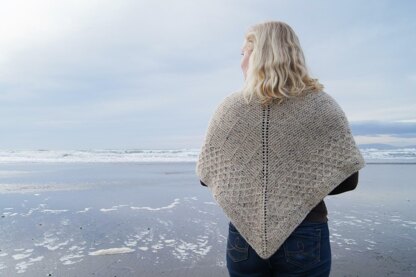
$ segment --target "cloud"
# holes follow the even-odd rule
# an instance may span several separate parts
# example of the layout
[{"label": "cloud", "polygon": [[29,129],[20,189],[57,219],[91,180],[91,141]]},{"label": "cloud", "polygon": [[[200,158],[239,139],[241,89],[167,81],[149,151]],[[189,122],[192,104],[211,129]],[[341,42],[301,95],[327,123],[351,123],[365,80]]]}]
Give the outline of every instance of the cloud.
[{"label": "cloud", "polygon": [[381,135],[377,136],[354,136],[354,138],[357,144],[361,145],[368,144],[386,144],[398,147],[404,147],[414,145],[416,145],[416,138],[414,137],[407,138],[391,136],[389,135]]},{"label": "cloud", "polygon": [[[0,124],[3,134],[1,147],[52,147],[61,148],[90,147],[98,144],[102,147],[116,148],[120,145],[134,147],[157,145],[184,145],[188,143],[190,148],[199,146],[209,118],[218,102],[228,94],[240,88],[243,80],[240,68],[240,49],[245,31],[250,25],[267,20],[282,20],[292,25],[300,38],[312,74],[321,80],[328,92],[336,98],[354,124],[365,120],[394,121],[415,119],[414,71],[412,62],[414,39],[409,34],[416,26],[409,5],[396,5],[389,2],[365,3],[358,1],[339,2],[330,5],[325,1],[239,1],[235,0],[189,1],[145,1],[73,0],[51,1],[17,0],[1,2],[0,7]],[[363,132],[367,126],[369,135],[386,127],[390,131],[399,131],[390,126],[368,125],[357,125],[357,132]],[[309,11],[299,16],[301,10]]]},{"label": "cloud", "polygon": [[401,137],[403,138],[416,137],[416,119],[411,121],[375,121],[353,122],[351,124],[351,128],[354,135],[360,136],[364,135],[369,136],[379,136],[383,135]]},{"label": "cloud", "polygon": [[414,74],[408,74],[407,77],[410,81],[415,82],[416,82],[416,73],[412,73]]}]

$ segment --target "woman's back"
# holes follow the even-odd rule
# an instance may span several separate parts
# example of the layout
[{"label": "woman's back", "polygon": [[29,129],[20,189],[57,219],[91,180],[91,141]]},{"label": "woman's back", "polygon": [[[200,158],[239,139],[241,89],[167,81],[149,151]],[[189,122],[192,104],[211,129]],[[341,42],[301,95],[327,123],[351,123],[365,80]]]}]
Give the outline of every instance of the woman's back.
[{"label": "woman's back", "polygon": [[[248,259],[247,252],[249,248],[260,263],[281,255],[283,247],[286,253],[301,251],[292,247],[303,247],[304,244],[316,247],[316,227],[320,228],[326,254],[330,255],[325,203],[322,199],[335,190],[338,185],[365,166],[364,160],[352,136],[347,118],[335,99],[322,90],[323,86],[315,79],[309,77],[297,37],[289,26],[281,22],[268,22],[253,26],[246,35],[242,64],[245,81],[243,89],[227,95],[216,108],[208,126],[196,167],[196,172],[202,183],[206,184],[212,193],[214,198],[230,220],[229,237],[227,244],[227,266],[232,273]],[[312,234],[308,240],[295,240],[308,234]],[[312,228],[302,235],[304,224]],[[241,270],[238,274],[243,274],[245,270]]]}]

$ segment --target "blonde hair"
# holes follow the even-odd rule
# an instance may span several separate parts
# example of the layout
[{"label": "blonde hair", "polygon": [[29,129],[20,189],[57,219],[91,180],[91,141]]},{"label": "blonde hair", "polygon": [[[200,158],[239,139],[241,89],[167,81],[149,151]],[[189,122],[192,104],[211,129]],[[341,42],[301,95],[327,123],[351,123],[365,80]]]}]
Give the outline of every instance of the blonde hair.
[{"label": "blonde hair", "polygon": [[324,87],[317,79],[313,79],[309,76],[304,57],[298,38],[292,28],[284,22],[276,21],[268,21],[250,27],[245,36],[243,48],[252,51],[249,61],[249,65],[246,78],[242,92],[247,102],[251,101],[253,95],[257,95],[262,105],[266,105],[275,99],[278,99],[279,104],[286,98],[298,96],[305,92],[320,92]]}]

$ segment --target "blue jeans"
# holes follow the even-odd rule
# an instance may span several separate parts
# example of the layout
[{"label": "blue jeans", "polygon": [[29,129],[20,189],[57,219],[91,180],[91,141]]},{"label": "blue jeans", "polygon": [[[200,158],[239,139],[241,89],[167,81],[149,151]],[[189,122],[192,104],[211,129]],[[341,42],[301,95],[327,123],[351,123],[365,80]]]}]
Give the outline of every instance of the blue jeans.
[{"label": "blue jeans", "polygon": [[305,221],[298,226],[275,253],[267,259],[262,259],[253,249],[240,234],[233,224],[229,221],[229,229],[226,252],[227,267],[230,277],[264,277],[268,276],[273,277],[297,276],[320,277],[329,276],[331,265],[331,250],[330,245],[328,223]]}]

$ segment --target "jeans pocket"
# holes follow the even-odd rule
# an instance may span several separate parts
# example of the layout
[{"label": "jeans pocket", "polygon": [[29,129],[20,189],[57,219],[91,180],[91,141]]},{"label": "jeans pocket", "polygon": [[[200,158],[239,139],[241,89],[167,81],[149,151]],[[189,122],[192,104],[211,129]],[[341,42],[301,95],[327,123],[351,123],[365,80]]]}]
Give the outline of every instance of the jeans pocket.
[{"label": "jeans pocket", "polygon": [[229,232],[227,242],[227,254],[233,262],[238,262],[243,261],[248,259],[248,254],[249,246],[245,239],[244,239],[235,227],[231,224],[229,226]]},{"label": "jeans pocket", "polygon": [[302,268],[307,268],[319,262],[320,262],[321,233],[321,229],[311,226],[301,226],[298,228],[296,228],[283,244],[285,254],[287,262]]}]

